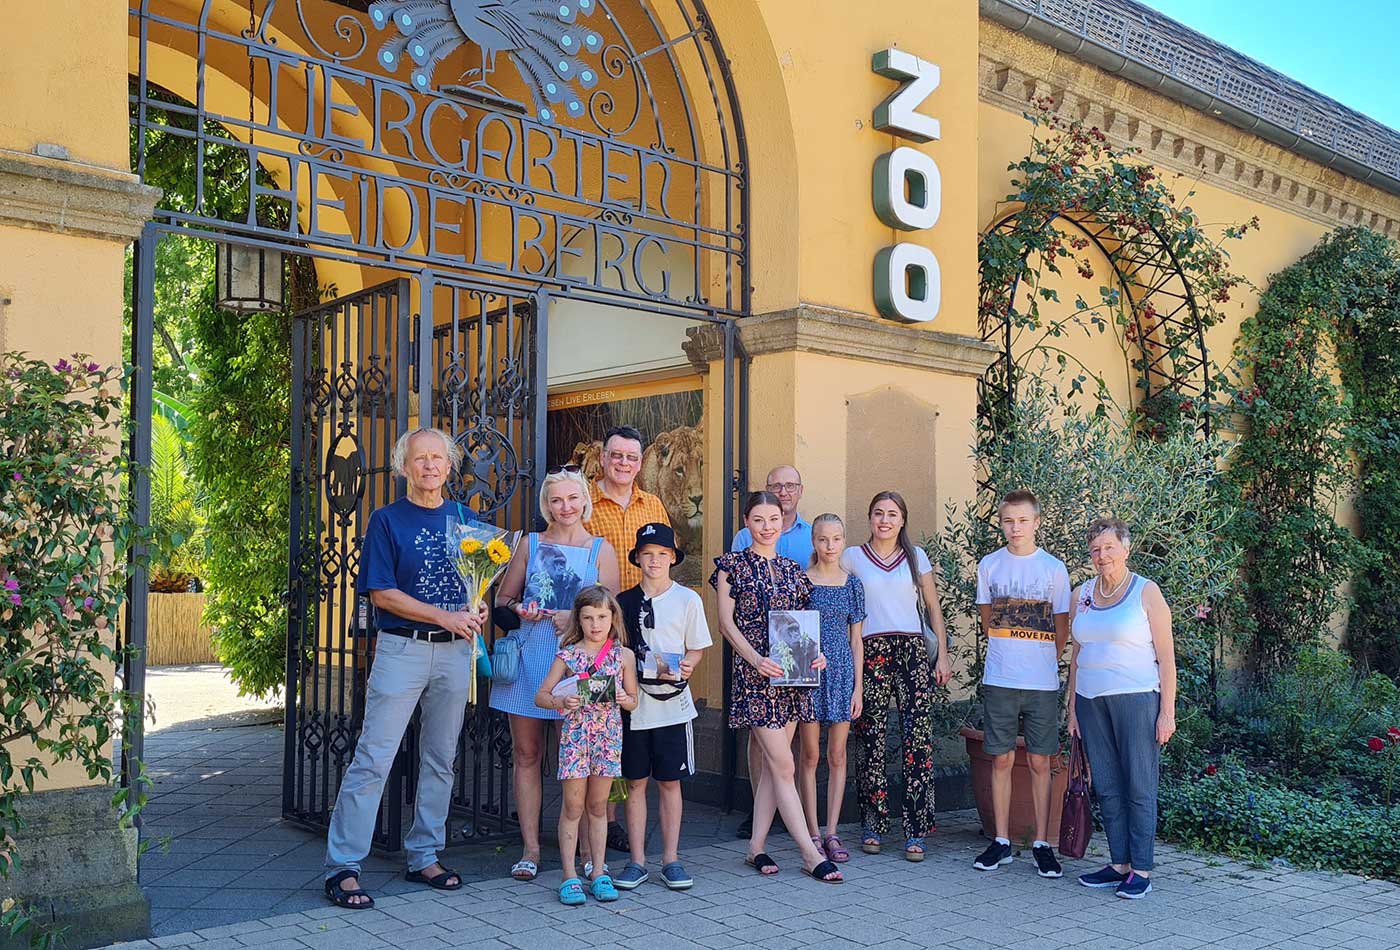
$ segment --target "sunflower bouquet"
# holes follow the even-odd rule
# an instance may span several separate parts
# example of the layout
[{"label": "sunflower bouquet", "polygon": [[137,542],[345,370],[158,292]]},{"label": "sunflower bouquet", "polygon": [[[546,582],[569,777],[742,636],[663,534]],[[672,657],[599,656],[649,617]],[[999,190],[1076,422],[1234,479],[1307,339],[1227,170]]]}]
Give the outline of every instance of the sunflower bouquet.
[{"label": "sunflower bouquet", "polygon": [[[479,611],[487,590],[506,567],[513,555],[506,530],[449,516],[447,527],[447,550],[448,558],[464,587],[468,597],[467,609],[473,612]],[[472,670],[477,669],[478,664],[485,656],[485,646],[479,634],[472,638]],[[476,703],[476,676],[472,676],[469,688],[469,702]]]}]

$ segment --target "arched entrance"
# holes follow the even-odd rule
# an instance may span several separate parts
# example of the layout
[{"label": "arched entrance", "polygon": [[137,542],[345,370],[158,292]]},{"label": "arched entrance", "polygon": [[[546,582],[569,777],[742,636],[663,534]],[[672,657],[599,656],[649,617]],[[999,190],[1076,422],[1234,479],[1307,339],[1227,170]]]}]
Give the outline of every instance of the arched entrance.
[{"label": "arched entrance", "polygon": [[[135,248],[133,363],[150,365],[155,246],[163,234],[184,233],[250,252],[255,261],[289,253],[313,260],[319,284],[341,288],[336,299],[292,315],[291,525],[283,814],[297,822],[323,827],[357,738],[373,638],[367,611],[354,594],[360,536],[370,511],[399,493],[387,456],[398,434],[419,423],[447,429],[468,453],[455,498],[503,527],[531,527],[534,487],[545,465],[546,351],[552,312],[577,304],[571,323],[604,312],[718,323],[726,334],[722,405],[710,406],[711,425],[723,432],[721,465],[733,472],[735,417],[743,397],[732,320],[749,309],[748,197],[744,135],[728,65],[701,0],[505,0],[468,17],[449,0],[139,0],[129,15],[136,171],[145,178],[157,139],[193,170],[193,203],[161,207]],[[459,751],[456,805],[471,835],[499,833],[509,825],[509,743],[504,721],[483,706],[470,710]],[[133,403],[136,512],[149,515],[149,486],[138,465],[149,458],[150,376],[138,373]],[[396,850],[413,746],[411,732],[384,798],[376,844]],[[138,563],[131,577],[131,642],[144,646],[146,578]],[[144,689],[140,649],[127,670],[129,688]],[[721,502],[725,537],[732,533],[733,499]],[[123,744],[131,760],[141,756],[139,731]]]}]

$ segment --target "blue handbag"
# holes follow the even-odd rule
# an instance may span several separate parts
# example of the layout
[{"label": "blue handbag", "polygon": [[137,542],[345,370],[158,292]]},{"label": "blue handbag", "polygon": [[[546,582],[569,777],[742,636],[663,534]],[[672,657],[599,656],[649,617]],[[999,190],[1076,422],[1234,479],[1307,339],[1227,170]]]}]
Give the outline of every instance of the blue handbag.
[{"label": "blue handbag", "polygon": [[515,682],[519,674],[521,655],[521,642],[516,636],[509,634],[497,639],[494,643],[490,659],[490,673],[493,683],[499,685],[509,685]]}]

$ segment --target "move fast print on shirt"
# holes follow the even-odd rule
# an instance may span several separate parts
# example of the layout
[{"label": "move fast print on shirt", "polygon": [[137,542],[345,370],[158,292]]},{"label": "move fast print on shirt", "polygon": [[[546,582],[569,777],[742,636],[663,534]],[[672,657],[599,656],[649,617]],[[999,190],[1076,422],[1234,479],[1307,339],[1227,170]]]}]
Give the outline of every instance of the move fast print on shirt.
[{"label": "move fast print on shirt", "polygon": [[1054,582],[1048,577],[1028,579],[1015,579],[1008,583],[991,582],[991,620],[988,636],[1042,642],[1053,642],[1055,638],[1055,627],[1052,603]]}]

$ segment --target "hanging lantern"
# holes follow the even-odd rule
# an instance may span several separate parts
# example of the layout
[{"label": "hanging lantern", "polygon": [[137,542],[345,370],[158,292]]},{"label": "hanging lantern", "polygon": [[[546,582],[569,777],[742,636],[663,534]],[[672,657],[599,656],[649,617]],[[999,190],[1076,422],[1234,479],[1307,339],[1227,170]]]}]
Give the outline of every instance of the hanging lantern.
[{"label": "hanging lantern", "polygon": [[216,254],[216,302],[220,308],[237,313],[251,313],[284,310],[284,278],[283,255],[278,251],[219,241]]}]

